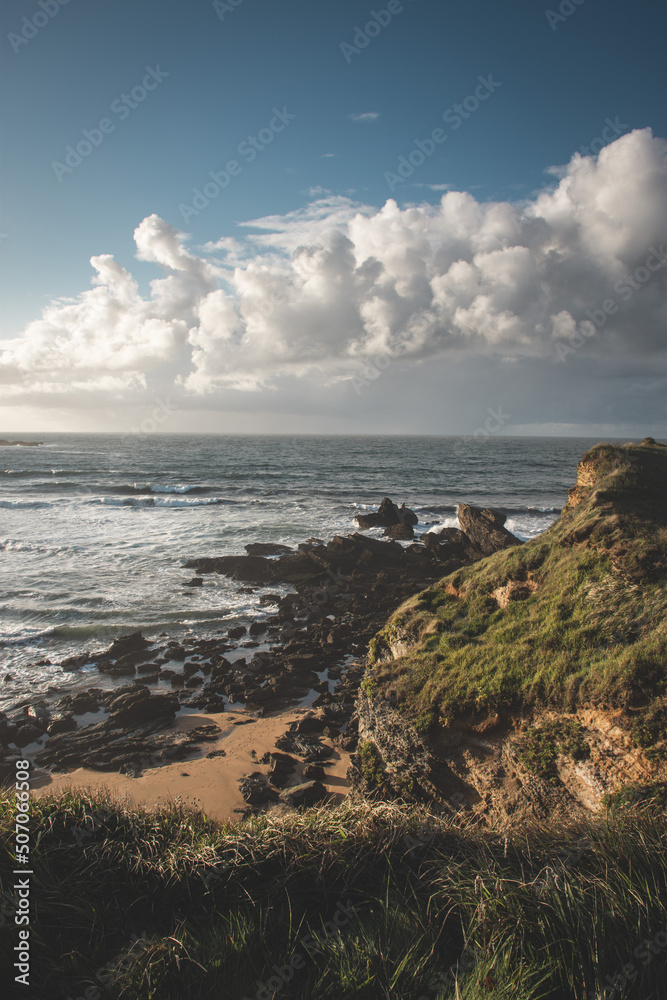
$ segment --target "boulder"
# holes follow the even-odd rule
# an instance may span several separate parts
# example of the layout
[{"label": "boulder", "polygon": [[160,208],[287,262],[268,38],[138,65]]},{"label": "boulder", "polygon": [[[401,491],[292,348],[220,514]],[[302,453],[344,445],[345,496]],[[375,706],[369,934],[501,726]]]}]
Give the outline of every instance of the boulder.
[{"label": "boulder", "polygon": [[287,754],[274,752],[266,755],[270,758],[267,762],[264,757],[263,762],[272,763],[268,775],[269,782],[274,786],[278,788],[284,788],[288,783],[291,776],[294,772],[298,761],[293,757]]},{"label": "boulder", "polygon": [[389,527],[383,532],[384,536],[397,540],[402,540],[404,541],[413,540],[415,536],[413,528],[410,524],[397,524]]},{"label": "boulder", "polygon": [[328,794],[325,786],[319,781],[308,781],[299,785],[284,789],[280,794],[280,799],[283,803],[294,806],[309,806],[320,802],[327,797]]},{"label": "boulder", "polygon": [[146,686],[137,684],[123,690],[112,699],[109,706],[110,712],[109,722],[115,726],[126,727],[159,721],[165,724],[172,722],[179,707],[178,699],[172,695],[151,695],[150,691]]},{"label": "boulder", "polygon": [[388,527],[404,524],[410,526],[418,523],[417,515],[403,504],[399,508],[386,496],[380,504],[377,512],[355,516],[358,526],[363,529],[375,527]]},{"label": "boulder", "polygon": [[77,724],[75,719],[70,715],[58,715],[53,718],[47,729],[49,736],[53,736],[58,734],[72,731],[77,729]]},{"label": "boulder", "polygon": [[502,549],[521,544],[521,541],[504,527],[505,517],[502,512],[484,509],[465,504],[460,504],[457,509],[458,518],[462,529],[476,550],[484,556],[488,556]]},{"label": "boulder", "polygon": [[240,790],[244,801],[250,805],[261,805],[270,802],[277,802],[279,799],[278,793],[272,788],[268,784],[264,776],[259,772],[254,772],[240,780]]},{"label": "boulder", "polygon": [[127,654],[141,651],[152,644],[144,638],[141,632],[136,632],[129,635],[116,639],[103,656],[112,659],[116,659]]}]

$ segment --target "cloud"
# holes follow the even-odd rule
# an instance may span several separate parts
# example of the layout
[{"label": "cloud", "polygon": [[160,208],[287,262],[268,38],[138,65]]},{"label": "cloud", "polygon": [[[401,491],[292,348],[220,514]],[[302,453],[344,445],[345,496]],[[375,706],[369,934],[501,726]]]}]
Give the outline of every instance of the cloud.
[{"label": "cloud", "polygon": [[351,121],[363,123],[371,122],[377,120],[380,116],[380,112],[367,112],[363,113],[352,113],[347,116]]},{"label": "cloud", "polygon": [[333,386],[348,378],[369,358],[386,355],[408,370],[431,359],[493,358],[552,366],[558,345],[578,344],[579,359],[631,359],[640,366],[665,353],[667,321],[667,266],[656,266],[667,232],[667,144],[646,129],[624,135],[594,157],[573,156],[559,180],[524,203],[480,202],[467,192],[447,191],[438,203],[400,207],[391,199],[380,209],[328,194],[293,212],[246,221],[242,238],[221,237],[194,253],[184,235],[153,214],[134,231],[138,259],[157,265],[164,274],[150,283],[150,295],[141,297],[135,279],[109,255],[93,257],[93,287],[71,300],[57,300],[0,354],[0,379],[7,395],[16,398],[88,393],[115,399],[136,395],[159,379],[196,400],[222,389],[243,393],[290,384]]}]

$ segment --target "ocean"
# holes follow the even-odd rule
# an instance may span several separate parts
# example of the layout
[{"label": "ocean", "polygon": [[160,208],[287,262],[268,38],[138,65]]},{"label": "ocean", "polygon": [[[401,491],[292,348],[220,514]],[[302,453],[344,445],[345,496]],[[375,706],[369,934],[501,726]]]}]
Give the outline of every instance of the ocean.
[{"label": "ocean", "polygon": [[523,539],[535,537],[555,520],[575,479],[576,462],[596,440],[565,438],[513,438],[146,435],[47,434],[14,436],[45,442],[39,447],[0,447],[0,708],[45,691],[63,677],[59,664],[64,657],[105,648],[114,637],[141,629],[148,638],[164,633],[171,638],[204,637],[268,613],[259,603],[260,591],[249,593],[225,577],[208,577],[202,589],[181,586],[194,575],[181,564],[191,557],[241,553],[249,542],[270,541],[293,545],[312,537],[328,541],[333,535],[355,531],[354,514],[376,508],[385,495],[416,510],[420,520],[417,532],[455,524],[458,502],[497,507],[508,513],[507,527]]}]

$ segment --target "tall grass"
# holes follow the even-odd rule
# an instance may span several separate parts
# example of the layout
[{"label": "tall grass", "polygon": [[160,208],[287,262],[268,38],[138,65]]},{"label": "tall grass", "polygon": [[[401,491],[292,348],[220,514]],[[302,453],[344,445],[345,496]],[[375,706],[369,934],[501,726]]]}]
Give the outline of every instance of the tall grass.
[{"label": "tall grass", "polygon": [[[621,811],[589,826],[538,829],[507,837],[467,827],[461,819],[436,817],[421,808],[354,802],[279,816],[270,814],[232,826],[219,826],[202,815],[176,807],[153,812],[119,808],[103,798],[69,793],[34,803],[32,962],[31,1000],[86,997],[149,1000],[308,998],[315,1000],[407,1000],[457,998],[464,1000],[568,1000],[603,996],[608,981],[633,962],[636,970],[623,995],[635,1000],[664,997],[667,949],[659,946],[646,965],[632,952],[665,928],[667,875],[664,815]],[[12,797],[0,796],[2,887],[12,887]],[[2,930],[5,956],[16,942],[16,928],[9,922]]]}]

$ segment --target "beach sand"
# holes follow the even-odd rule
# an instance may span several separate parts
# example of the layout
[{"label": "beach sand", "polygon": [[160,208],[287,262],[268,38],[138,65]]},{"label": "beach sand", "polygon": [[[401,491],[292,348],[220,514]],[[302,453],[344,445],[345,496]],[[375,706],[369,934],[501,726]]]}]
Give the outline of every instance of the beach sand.
[{"label": "beach sand", "polygon": [[[179,801],[185,805],[203,810],[209,817],[224,822],[239,821],[246,806],[239,789],[239,779],[255,771],[267,774],[270,766],[257,763],[266,751],[276,752],[275,740],[285,732],[289,724],[299,719],[307,710],[298,708],[270,715],[242,725],[233,725],[238,721],[254,718],[250,713],[239,711],[220,713],[196,713],[180,716],[175,721],[173,729],[187,731],[201,725],[216,724],[221,731],[217,741],[201,744],[201,757],[144,770],[137,778],[111,772],[102,772],[81,768],[65,773],[52,774],[35,767],[30,788],[36,796],[55,794],[71,788],[80,791],[108,791],[116,802],[151,807]],[[332,802],[340,802],[348,793],[346,774],[350,755],[334,746],[335,755],[325,773],[324,784],[333,797]],[[225,750],[225,756],[209,758],[205,755],[217,750]],[[296,774],[300,775],[304,765],[299,763]],[[323,737],[323,743],[332,744]]]}]

